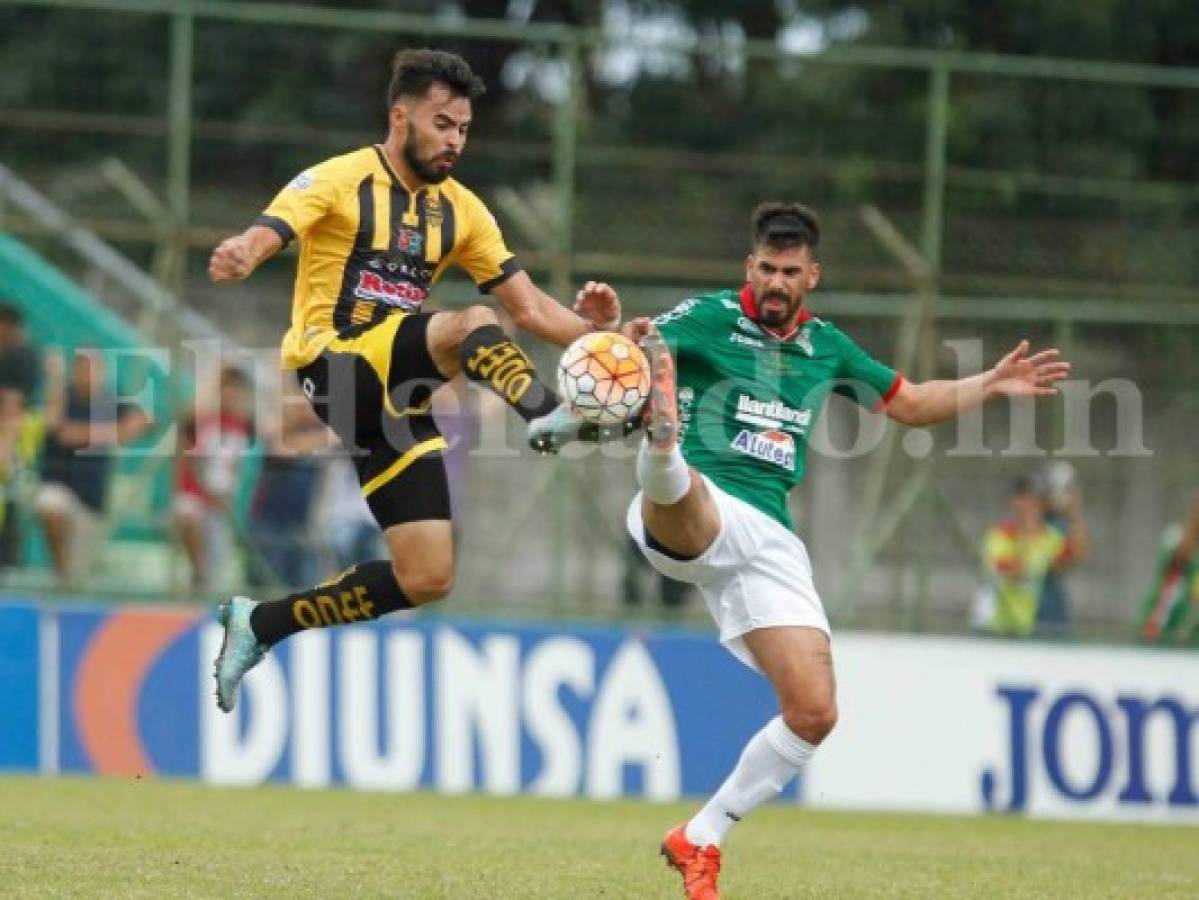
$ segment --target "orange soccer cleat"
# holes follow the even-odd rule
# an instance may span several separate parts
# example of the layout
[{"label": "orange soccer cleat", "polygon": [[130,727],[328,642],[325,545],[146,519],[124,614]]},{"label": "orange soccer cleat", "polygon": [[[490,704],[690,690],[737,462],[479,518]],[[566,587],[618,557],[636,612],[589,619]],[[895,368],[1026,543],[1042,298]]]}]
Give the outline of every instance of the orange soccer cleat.
[{"label": "orange soccer cleat", "polygon": [[667,450],[678,440],[679,422],[674,364],[670,352],[660,334],[655,330],[646,335],[642,342],[642,347],[649,363],[650,373],[650,392],[644,413],[649,440],[655,449]]},{"label": "orange soccer cleat", "polygon": [[720,869],[720,849],[713,844],[700,848],[690,843],[685,837],[685,824],[681,824],[669,830],[663,839],[660,852],[670,866],[680,873],[683,879],[685,895],[690,900],[719,900],[717,881]]}]

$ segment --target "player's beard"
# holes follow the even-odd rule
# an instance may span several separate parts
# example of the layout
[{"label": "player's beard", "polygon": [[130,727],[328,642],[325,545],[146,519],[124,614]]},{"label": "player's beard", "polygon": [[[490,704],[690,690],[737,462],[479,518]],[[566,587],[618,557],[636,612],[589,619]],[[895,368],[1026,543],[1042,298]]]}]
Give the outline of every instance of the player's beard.
[{"label": "player's beard", "polygon": [[453,168],[453,160],[450,166],[443,170],[439,170],[433,167],[433,162],[440,158],[441,154],[424,160],[420,157],[414,133],[410,131],[402,148],[403,156],[410,169],[414,172],[421,181],[427,184],[439,184],[448,178]]},{"label": "player's beard", "polygon": [[[758,324],[768,328],[775,329],[785,327],[791,323],[803,302],[803,295],[792,297],[782,291],[766,291],[758,297]],[[767,312],[766,307],[768,300],[781,300],[786,306],[780,310],[771,309]]]}]

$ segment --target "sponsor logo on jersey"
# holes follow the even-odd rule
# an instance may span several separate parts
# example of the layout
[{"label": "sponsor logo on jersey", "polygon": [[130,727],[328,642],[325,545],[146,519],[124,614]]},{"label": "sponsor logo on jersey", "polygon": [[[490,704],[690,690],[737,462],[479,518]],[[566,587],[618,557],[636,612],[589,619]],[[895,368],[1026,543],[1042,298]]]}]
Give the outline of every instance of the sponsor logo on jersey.
[{"label": "sponsor logo on jersey", "polygon": [[738,327],[755,335],[764,335],[762,328],[742,314],[737,320]]},{"label": "sponsor logo on jersey", "polygon": [[794,409],[777,400],[760,401],[744,394],[738,396],[735,417],[737,421],[775,430],[788,428],[802,433],[812,424],[812,409]]},{"label": "sponsor logo on jersey", "polygon": [[685,316],[700,303],[699,298],[688,298],[669,311],[653,319],[654,324],[660,325],[669,323],[677,320]]},{"label": "sponsor logo on jersey", "polygon": [[728,338],[729,342],[745,345],[757,348],[763,348],[765,345],[763,341],[759,339],[740,334],[739,332],[730,332]]},{"label": "sponsor logo on jersey", "polygon": [[392,280],[399,276],[407,279],[419,285],[427,285],[432,281],[433,269],[427,266],[418,264],[396,251],[369,257],[366,263],[371,269],[384,273]]},{"label": "sponsor logo on jersey", "polygon": [[742,429],[730,444],[731,449],[737,452],[783,468],[789,471],[795,471],[796,455],[795,441],[791,435],[785,432],[776,430],[760,432]]},{"label": "sponsor logo on jersey", "polygon": [[353,291],[353,295],[361,299],[377,301],[393,306],[409,309],[419,306],[427,296],[427,291],[423,288],[406,281],[398,282],[390,281],[377,272],[363,271],[359,273],[358,281]]},{"label": "sponsor logo on jersey", "polygon": [[420,232],[407,228],[401,228],[396,238],[396,249],[410,257],[423,258],[424,244],[424,237]]}]

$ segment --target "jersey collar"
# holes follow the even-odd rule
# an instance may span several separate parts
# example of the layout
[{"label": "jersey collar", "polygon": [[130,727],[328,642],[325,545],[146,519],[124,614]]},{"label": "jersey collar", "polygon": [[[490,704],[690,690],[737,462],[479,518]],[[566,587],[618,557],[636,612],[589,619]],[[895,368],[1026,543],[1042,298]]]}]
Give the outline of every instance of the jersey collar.
[{"label": "jersey collar", "polygon": [[758,312],[756,299],[751,286],[747,281],[739,293],[741,308],[746,317],[757,324],[769,335],[781,341],[785,342],[794,338],[802,325],[814,318],[813,314],[805,307],[801,307],[796,325],[787,334],[781,334],[774,330],[758,324]]}]

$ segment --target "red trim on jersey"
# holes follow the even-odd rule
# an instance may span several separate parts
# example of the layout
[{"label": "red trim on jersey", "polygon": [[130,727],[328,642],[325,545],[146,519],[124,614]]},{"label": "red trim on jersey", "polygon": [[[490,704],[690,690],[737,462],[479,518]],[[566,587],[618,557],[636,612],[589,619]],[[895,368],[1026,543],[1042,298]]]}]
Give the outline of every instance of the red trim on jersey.
[{"label": "red trim on jersey", "polygon": [[899,391],[904,382],[904,376],[897,372],[894,380],[887,391],[871,411],[876,412],[882,411],[891,401]]},{"label": "red trim on jersey", "polygon": [[[756,299],[751,286],[747,281],[740,292],[740,301],[742,310],[746,317],[757,324],[758,312]],[[760,326],[771,335],[782,341],[787,341],[794,337],[800,326],[814,318],[813,314],[805,307],[801,307],[796,324],[787,334],[781,334],[775,330],[765,326]]]}]

